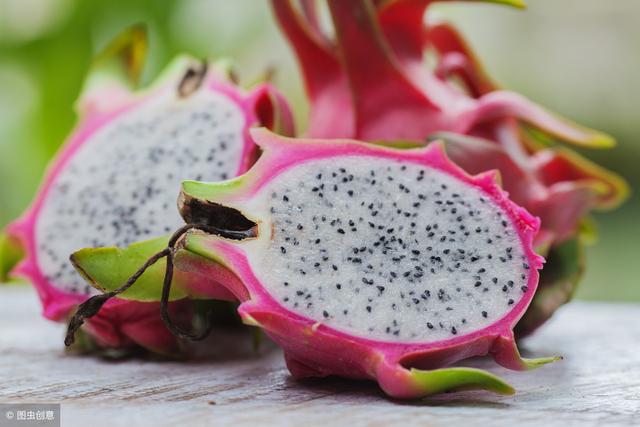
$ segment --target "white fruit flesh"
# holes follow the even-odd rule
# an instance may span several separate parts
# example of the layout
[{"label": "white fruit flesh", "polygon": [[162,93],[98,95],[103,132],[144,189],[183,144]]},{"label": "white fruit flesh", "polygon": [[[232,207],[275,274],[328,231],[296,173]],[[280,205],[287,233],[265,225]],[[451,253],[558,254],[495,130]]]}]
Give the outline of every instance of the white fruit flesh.
[{"label": "white fruit flesh", "polygon": [[506,315],[528,291],[527,286],[530,272],[519,235],[505,213],[481,190],[440,171],[411,163],[402,163],[382,158],[342,157],[310,161],[293,167],[273,179],[262,189],[252,205],[261,205],[266,226],[261,228],[270,235],[247,246],[250,265],[262,284],[273,297],[291,311],[356,336],[392,342],[431,342],[466,334],[490,325]]},{"label": "white fruit flesh", "polygon": [[122,114],[92,135],[64,166],[63,170],[55,179],[45,199],[36,224],[36,245],[38,265],[46,278],[53,286],[66,291],[81,293],[95,293],[67,261],[70,253],[85,247],[117,246],[124,247],[134,242],[157,237],[173,231],[182,224],[175,204],[181,181],[185,179],[216,181],[233,177],[239,168],[246,122],[245,114],[235,101],[224,95],[204,88],[184,99],[178,97],[174,88],[168,88],[162,93],[156,94],[132,110]]}]

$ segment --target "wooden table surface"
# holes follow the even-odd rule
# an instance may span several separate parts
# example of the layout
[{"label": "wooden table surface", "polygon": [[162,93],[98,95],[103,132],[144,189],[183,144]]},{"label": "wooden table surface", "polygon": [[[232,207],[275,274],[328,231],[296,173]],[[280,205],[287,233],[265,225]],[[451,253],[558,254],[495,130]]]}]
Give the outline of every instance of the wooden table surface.
[{"label": "wooden table surface", "polygon": [[525,354],[538,356],[564,355],[564,361],[530,372],[514,372],[495,367],[490,360],[480,360],[472,365],[491,369],[517,388],[516,396],[504,397],[482,392],[451,393],[416,402],[393,401],[386,398],[373,383],[331,379],[295,381],[287,373],[280,350],[269,344],[256,355],[246,334],[233,333],[217,334],[209,344],[218,351],[189,363],[130,359],[122,361],[110,361],[89,357],[71,356],[64,353],[62,339],[64,326],[43,320],[39,315],[39,306],[34,292],[25,287],[2,286],[0,292],[0,403],[62,403],[62,426],[225,426],[368,426],[499,426],[640,425],[640,309],[638,305],[574,303],[561,310],[554,319],[524,343]]}]

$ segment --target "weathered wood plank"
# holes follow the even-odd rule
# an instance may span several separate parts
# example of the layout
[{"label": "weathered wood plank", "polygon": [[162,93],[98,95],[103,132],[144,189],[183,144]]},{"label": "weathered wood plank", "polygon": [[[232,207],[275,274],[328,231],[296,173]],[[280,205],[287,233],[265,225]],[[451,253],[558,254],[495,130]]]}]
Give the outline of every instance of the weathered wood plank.
[{"label": "weathered wood plank", "polygon": [[513,384],[519,392],[514,397],[502,397],[480,392],[467,392],[438,396],[419,402],[397,402],[386,399],[373,383],[332,379],[297,382],[289,376],[278,349],[268,345],[259,355],[253,353],[249,336],[230,333],[214,336],[217,352],[188,363],[145,360],[110,361],[65,355],[62,344],[63,326],[40,319],[35,294],[26,288],[4,287],[0,289],[0,402],[61,402],[64,426],[132,426],[143,425],[166,426],[184,425],[285,426],[347,425],[351,427],[400,424],[404,426],[505,425],[640,425],[640,306],[575,303],[565,308],[537,334],[525,342],[525,347],[531,355],[564,355],[565,361],[530,372],[518,373],[495,367],[489,360],[476,361],[473,365],[493,370]]}]

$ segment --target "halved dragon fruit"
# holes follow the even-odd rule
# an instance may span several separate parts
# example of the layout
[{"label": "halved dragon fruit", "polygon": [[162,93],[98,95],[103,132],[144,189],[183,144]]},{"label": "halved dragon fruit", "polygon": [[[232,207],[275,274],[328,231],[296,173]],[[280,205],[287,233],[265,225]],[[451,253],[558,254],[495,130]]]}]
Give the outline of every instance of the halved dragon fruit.
[{"label": "halved dragon fruit", "polygon": [[[493,171],[471,177],[447,159],[439,142],[419,149],[403,150],[348,140],[300,140],[283,138],[260,128],[250,131],[264,153],[250,171],[233,180],[217,183],[185,182],[178,206],[190,230],[173,248],[173,259],[179,271],[209,276],[212,281],[223,285],[242,302],[238,310],[245,323],[261,327],[284,348],[288,367],[295,377],[336,375],[377,380],[386,393],[394,397],[413,398],[448,390],[476,388],[511,394],[512,388],[490,373],[477,369],[447,366],[468,357],[491,354],[500,365],[517,370],[533,368],[557,359],[551,358],[528,360],[520,357],[511,330],[529,304],[535,292],[543,259],[532,251],[532,242],[540,221],[515,205],[497,185]],[[121,285],[110,282],[108,264],[94,261],[101,255],[90,249],[73,254],[72,259],[90,281],[112,290]],[[232,226],[251,230],[249,239],[232,240],[204,231],[211,227]],[[158,288],[145,290],[146,294],[160,295]],[[189,293],[180,284],[179,293]]]},{"label": "halved dragon fruit", "polygon": [[[541,218],[541,230],[534,245],[540,253],[548,254],[552,264],[561,260],[570,265],[554,266],[548,271],[570,271],[570,274],[541,279],[546,292],[540,292],[519,327],[519,334],[526,334],[542,323],[561,305],[569,300],[582,271],[582,250],[578,235],[587,213],[594,209],[610,209],[620,204],[629,192],[623,179],[565,148],[537,144],[522,127],[522,122],[532,125],[556,138],[586,146],[602,147],[612,144],[612,139],[598,132],[586,129],[554,116],[516,94],[503,91],[491,80],[464,39],[451,24],[439,22],[424,23],[423,16],[431,0],[393,0],[370,3],[363,0],[328,1],[337,33],[335,42],[321,31],[312,2],[303,2],[302,14],[295,11],[290,0],[273,0],[273,9],[280,25],[298,57],[311,103],[309,136],[356,137],[371,140],[404,138],[421,141],[432,133],[445,138],[447,154],[468,172],[474,174],[491,169],[500,170],[503,185],[513,200]],[[433,71],[424,64],[425,49],[435,50],[439,56],[438,66]],[[452,76],[462,83],[465,91],[450,82]],[[513,6],[522,6],[522,2],[502,1]]]},{"label": "halved dragon fruit", "polygon": [[[390,396],[409,398],[461,387],[477,387],[505,393],[510,390],[490,374],[465,368],[425,371],[420,369],[438,369],[472,356],[491,354],[501,365],[521,371],[555,359],[524,360],[519,356],[511,329],[526,309],[535,292],[542,260],[530,246],[540,221],[512,203],[496,184],[493,172],[471,177],[447,160],[439,143],[421,149],[401,151],[344,140],[286,140],[258,129],[252,133],[265,152],[251,171],[236,180],[218,184],[184,183],[180,204],[186,223],[209,223],[227,208],[255,222],[255,238],[237,242],[192,230],[178,247],[230,269],[240,280],[224,282],[242,302],[239,311],[245,322],[263,327],[285,350],[288,367],[296,377],[336,375],[376,379]],[[177,261],[178,268],[193,268],[193,260],[185,266],[183,254]]]},{"label": "halved dragon fruit", "polygon": [[[5,268],[9,267],[8,255],[15,259],[15,251],[20,245],[26,255],[12,273],[30,280],[36,288],[43,304],[45,317],[58,321],[65,320],[76,305],[96,292],[69,264],[67,255],[83,247],[126,246],[135,241],[162,236],[179,225],[180,219],[175,210],[176,192],[182,179],[224,180],[246,171],[260,154],[247,131],[254,125],[267,126],[287,134],[292,132],[291,117],[283,98],[271,86],[263,84],[246,93],[236,87],[221,67],[187,57],[178,58],[155,84],[143,91],[132,92],[143,65],[146,48],[146,32],[136,25],[120,35],[97,57],[78,104],[80,122],[52,163],[35,200],[23,216],[8,227],[4,238]],[[161,321],[157,302],[112,300],[101,313],[88,322],[86,330],[102,347],[117,348],[138,345],[158,352],[175,352],[179,344]],[[162,238],[138,247],[130,265],[113,266],[115,277],[126,277],[159,246],[166,246],[166,239]],[[189,304],[178,300],[170,307],[173,315],[190,318]],[[195,286],[202,284],[202,278],[181,274],[176,280]],[[159,265],[155,272],[151,271],[141,280],[161,280],[162,270]],[[233,298],[220,286],[216,296],[222,299]]]}]

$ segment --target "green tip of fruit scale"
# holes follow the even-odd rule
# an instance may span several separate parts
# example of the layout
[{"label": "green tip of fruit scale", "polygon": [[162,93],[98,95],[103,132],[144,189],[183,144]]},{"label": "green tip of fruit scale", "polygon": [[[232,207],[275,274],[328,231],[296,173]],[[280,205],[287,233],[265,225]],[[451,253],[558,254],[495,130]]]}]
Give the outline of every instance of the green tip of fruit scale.
[{"label": "green tip of fruit scale", "polygon": [[489,372],[474,368],[458,367],[433,370],[421,370],[412,368],[411,373],[417,386],[427,395],[435,394],[450,391],[477,390],[484,390],[504,395],[512,395],[516,392],[513,387],[497,376]]},{"label": "green tip of fruit scale", "polygon": [[91,67],[92,71],[114,73],[131,86],[134,87],[138,85],[147,54],[148,42],[146,27],[142,24],[135,24],[118,34],[95,58]]},{"label": "green tip of fruit scale", "polygon": [[500,4],[520,9],[527,9],[527,3],[521,0],[482,0],[491,3]]},{"label": "green tip of fruit scale", "polygon": [[[168,238],[163,237],[133,244],[126,248],[107,247],[82,249],[72,254],[70,259],[74,267],[85,279],[91,286],[103,292],[114,291],[124,284],[130,276],[154,254],[166,247]],[[142,301],[159,301],[165,269],[165,261],[161,261],[146,270],[137,281],[135,285],[118,296],[124,299]],[[177,285],[172,290],[170,300],[178,299],[185,296]]]},{"label": "green tip of fruit scale", "polygon": [[563,360],[563,356],[551,356],[553,357],[535,358],[522,358],[522,362],[528,370],[536,369],[544,365],[555,362]]},{"label": "green tip of fruit scale", "polygon": [[4,233],[0,233],[0,284],[8,281],[10,273],[18,262],[23,258],[23,250],[18,239],[15,238]]}]

